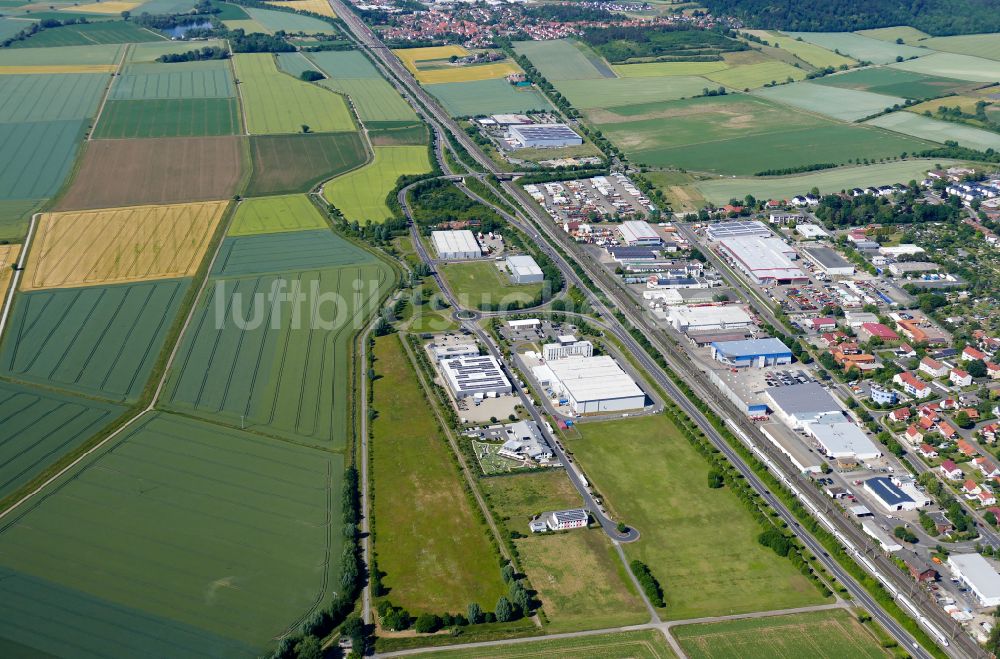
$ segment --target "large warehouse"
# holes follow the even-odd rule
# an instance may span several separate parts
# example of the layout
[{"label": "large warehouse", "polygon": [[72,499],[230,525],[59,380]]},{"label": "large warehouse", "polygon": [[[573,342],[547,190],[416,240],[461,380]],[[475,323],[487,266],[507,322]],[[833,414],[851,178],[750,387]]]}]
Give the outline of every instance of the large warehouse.
[{"label": "large warehouse", "polygon": [[453,230],[449,231],[435,231],[431,233],[432,242],[440,258],[448,260],[468,259],[477,258],[482,255],[481,249],[472,231],[466,230]]},{"label": "large warehouse", "polygon": [[512,392],[512,385],[505,375],[496,359],[489,355],[481,356],[464,356],[443,360],[440,364],[441,370],[453,393],[456,398],[463,398],[479,394],[483,396],[500,394]]},{"label": "large warehouse", "polygon": [[773,283],[784,284],[808,281],[808,277],[792,260],[796,254],[795,250],[780,239],[772,237],[763,238],[758,236],[739,236],[728,238],[723,238],[720,242],[720,249],[731,258],[736,266],[758,284]]},{"label": "large warehouse", "polygon": [[808,247],[803,249],[803,253],[823,272],[829,276],[850,276],[854,274],[855,268],[850,262],[834,250],[828,247],[822,246]]},{"label": "large warehouse", "polygon": [[843,419],[843,412],[841,406],[819,383],[811,382],[803,384],[766,388],[765,393],[771,402],[771,408],[787,425],[796,430],[805,428],[807,424],[815,423],[821,420],[830,423]]},{"label": "large warehouse", "polygon": [[987,560],[977,553],[971,554],[953,554],[948,557],[948,564],[954,574],[975,593],[983,607],[1000,606],[1000,575],[997,571]]},{"label": "large warehouse", "polygon": [[792,360],[792,352],[781,340],[774,338],[752,339],[740,341],[728,341],[712,342],[711,347],[712,358],[734,368],[753,366],[759,368],[766,366],[789,364]]},{"label": "large warehouse", "polygon": [[632,378],[609,355],[593,357],[574,356],[553,360],[532,370],[542,386],[550,386],[557,394],[566,398],[574,412],[580,414],[623,411],[643,408],[645,404],[645,395]]},{"label": "large warehouse", "polygon": [[565,124],[533,124],[531,125],[514,125],[509,128],[508,136],[518,144],[519,148],[549,148],[579,145],[583,144],[583,139]]},{"label": "large warehouse", "polygon": [[515,283],[519,284],[538,283],[543,281],[544,277],[542,270],[531,256],[527,255],[508,256],[506,260],[506,265],[510,273],[511,280]]},{"label": "large warehouse", "polygon": [[743,329],[753,327],[753,319],[743,308],[737,305],[723,305],[689,306],[685,305],[668,308],[665,312],[667,321],[678,331],[687,333],[691,331],[704,330]]},{"label": "large warehouse", "polygon": [[625,245],[632,247],[637,246],[657,246],[661,245],[663,241],[649,223],[642,221],[625,221],[617,228]]},{"label": "large warehouse", "polygon": [[880,450],[858,426],[846,421],[842,421],[835,423],[808,423],[807,429],[827,456],[837,460],[874,460],[883,454]]},{"label": "large warehouse", "polygon": [[726,238],[742,236],[752,236],[769,237],[774,235],[768,227],[760,221],[752,220],[735,220],[719,222],[711,225],[706,228],[706,237],[712,241],[716,241]]}]

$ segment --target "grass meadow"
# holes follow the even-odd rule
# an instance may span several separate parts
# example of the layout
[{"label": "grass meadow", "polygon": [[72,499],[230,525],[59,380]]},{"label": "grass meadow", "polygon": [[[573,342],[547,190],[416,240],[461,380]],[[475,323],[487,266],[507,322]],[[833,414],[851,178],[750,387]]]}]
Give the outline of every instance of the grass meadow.
[{"label": "grass meadow", "polygon": [[540,657],[551,657],[601,659],[671,659],[675,656],[659,632],[652,630],[594,635],[575,638],[521,642],[481,648],[455,649],[448,651],[432,652],[421,655],[429,659],[536,659]]},{"label": "grass meadow", "polygon": [[498,113],[519,113],[531,111],[551,110],[552,106],[541,93],[533,88],[517,88],[503,79],[492,79],[479,81],[433,84],[424,88],[436,97],[453,117],[467,117]]},{"label": "grass meadow", "polygon": [[852,89],[818,85],[807,82],[789,84],[756,90],[753,94],[773,101],[847,122],[853,122],[881,112],[894,105],[903,105],[906,99]]},{"label": "grass meadow", "polygon": [[[1000,134],[994,132],[957,123],[939,120],[909,112],[902,111],[880,116],[865,123],[874,126],[916,137],[942,143],[949,140],[969,148],[981,150],[989,149],[1000,150]],[[943,99],[942,104],[947,104],[947,99]]]},{"label": "grass meadow", "polygon": [[560,81],[557,85],[558,90],[578,109],[604,108],[666,101],[702,95],[704,89],[715,89],[718,84],[705,78],[694,76],[663,76],[661,77],[631,77],[572,80]]},{"label": "grass meadow", "polygon": [[791,38],[774,31],[760,30],[747,30],[747,32],[795,56],[813,67],[824,68],[829,66],[838,67],[842,65],[852,66],[856,63],[853,59],[813,44]]},{"label": "grass meadow", "polygon": [[884,659],[890,655],[879,646],[878,642],[847,610],[831,610],[776,617],[737,620],[715,623],[673,627],[671,632],[690,659],[749,659],[810,657],[816,659]]},{"label": "grass meadow", "polygon": [[679,619],[796,607],[823,602],[815,586],[788,562],[757,542],[761,528],[732,493],[725,488],[714,490],[707,487],[708,464],[663,414],[632,419],[581,424],[567,437],[567,445],[615,517],[640,530],[641,540],[624,546],[627,557],[645,562],[663,586],[666,607],[661,617]]},{"label": "grass meadow", "polygon": [[522,284],[512,284],[506,272],[500,271],[496,262],[491,260],[465,263],[447,263],[439,266],[440,273],[444,276],[460,305],[467,308],[479,308],[483,305],[510,304],[517,303],[528,304],[537,298],[542,290],[543,283]]},{"label": "grass meadow", "polygon": [[873,67],[822,77],[813,82],[820,85],[852,89],[891,96],[896,96],[913,99],[919,99],[942,96],[969,87],[969,82],[950,78],[935,77],[888,67]]},{"label": "grass meadow", "polygon": [[998,66],[996,61],[979,57],[961,54],[935,52],[928,56],[891,65],[894,69],[910,71],[927,75],[977,82],[998,82]]},{"label": "grass meadow", "polygon": [[241,236],[324,229],[328,226],[325,220],[305,194],[288,195],[245,199],[238,206],[227,236]]},{"label": "grass meadow", "polygon": [[805,78],[806,73],[801,69],[779,61],[764,61],[766,62],[744,64],[705,74],[708,79],[732,89],[754,89],[769,84],[784,82],[789,79],[798,80]]},{"label": "grass meadow", "polygon": [[1000,38],[995,34],[973,34],[969,35],[961,35],[929,38],[921,42],[920,45],[934,50],[995,60],[1000,60]]},{"label": "grass meadow", "polygon": [[858,35],[895,43],[898,39],[902,39],[906,44],[913,45],[917,45],[917,42],[927,39],[929,35],[915,28],[907,26],[889,27],[856,31]]},{"label": "grass meadow", "polygon": [[360,168],[337,177],[325,184],[323,191],[324,198],[339,209],[348,221],[363,223],[380,223],[393,216],[386,203],[386,197],[395,186],[400,176],[425,173],[431,170],[427,146],[393,146],[389,147],[374,147],[374,160]]},{"label": "grass meadow", "polygon": [[427,402],[397,335],[390,335],[376,339],[375,358],[374,406],[378,414],[370,426],[373,433],[371,474],[374,497],[374,532],[376,557],[389,600],[416,615],[422,612],[465,612],[468,603],[477,602],[488,611],[507,590],[501,578],[496,554],[487,538],[488,531],[465,493],[463,481],[445,438]]},{"label": "grass meadow", "polygon": [[[518,54],[526,56],[545,78],[554,84],[563,80],[597,79],[605,77],[583,53],[567,39],[558,40],[514,42],[514,48]],[[690,73],[684,75],[697,75],[697,73]]]}]

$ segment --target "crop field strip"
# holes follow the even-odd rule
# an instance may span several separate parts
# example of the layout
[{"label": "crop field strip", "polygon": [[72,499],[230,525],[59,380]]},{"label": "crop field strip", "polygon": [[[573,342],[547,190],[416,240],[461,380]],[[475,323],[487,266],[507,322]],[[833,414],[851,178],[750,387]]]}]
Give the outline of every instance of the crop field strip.
[{"label": "crop field strip", "polygon": [[256,196],[310,191],[315,186],[324,181],[364,165],[368,155],[359,133],[349,132],[323,134],[250,136],[250,148],[253,170],[246,192],[247,196]]},{"label": "crop field strip", "polygon": [[319,229],[250,235],[237,235],[226,238],[213,265],[212,275],[219,277],[240,277],[251,275],[278,273],[366,264],[371,262],[371,257],[367,252],[333,234],[325,224]]},{"label": "crop field strip", "polygon": [[328,228],[326,221],[306,195],[290,195],[244,199],[238,206],[227,235],[231,237],[324,229]]},{"label": "crop field strip", "polygon": [[[327,599],[336,582],[340,556],[339,495],[343,461],[340,456],[166,414],[152,414],[64,477],[50,491],[0,527],[0,561],[7,577],[0,584],[3,612],[0,634],[30,647],[60,655],[86,653],[126,657],[151,651],[174,656],[216,652],[220,655],[268,654],[277,636],[296,626],[303,613]],[[51,630],[37,609],[59,602],[61,626]]]},{"label": "crop field strip", "polygon": [[26,267],[22,286],[24,290],[92,285],[190,276],[197,270],[228,201],[202,203],[106,209],[94,211],[47,213],[42,216]]},{"label": "crop field strip", "polygon": [[372,383],[377,416],[371,423],[371,479],[379,485],[373,499],[375,551],[379,569],[386,573],[381,582],[390,590],[389,600],[417,615],[422,612],[463,612],[471,601],[479,602],[485,611],[491,609],[498,597],[506,592],[485,525],[478,519],[464,488],[464,483],[434,415],[427,402],[397,334],[376,339],[375,368],[380,377]]},{"label": "crop field strip", "polygon": [[764,62],[734,66],[718,71],[706,73],[705,78],[734,89],[754,89],[764,85],[783,82],[790,78],[794,80],[802,80],[807,74],[801,69],[779,61]]},{"label": "crop field strip", "polygon": [[6,294],[8,289],[8,285],[12,278],[13,274],[12,266],[17,263],[17,260],[20,253],[21,246],[16,244],[0,244],[0,295],[5,299]]},{"label": "crop field strip", "polygon": [[931,50],[924,48],[919,48],[903,44],[892,43],[866,37],[859,34],[844,32],[785,32],[792,39],[801,38],[806,42],[811,43],[831,51],[838,51],[859,61],[867,61],[877,64],[887,64],[895,61],[898,56],[905,58],[918,57],[933,54]]},{"label": "crop field strip", "polygon": [[51,196],[57,192],[70,172],[86,127],[86,120],[0,123],[0,200],[36,200]]},{"label": "crop field strip", "polygon": [[193,99],[194,98],[235,98],[236,92],[229,61],[219,60],[201,62],[157,63],[134,63],[126,65],[123,72],[118,76],[109,95],[109,100]]},{"label": "crop field strip", "polygon": [[242,175],[244,145],[241,137],[202,137],[198,138],[160,138],[113,140],[97,140],[89,142],[72,183],[56,204],[55,210],[104,209],[131,206],[169,204],[193,201],[210,201],[232,198]]},{"label": "crop field strip", "polygon": [[893,27],[881,28],[855,31],[858,35],[895,43],[898,39],[902,39],[905,44],[912,45],[918,45],[917,42],[927,39],[929,35],[915,28],[907,26],[897,26]]},{"label": "crop field strip", "polygon": [[358,51],[324,51],[309,54],[308,62],[326,74],[328,78],[320,82],[321,85],[337,92],[349,95],[362,122],[375,121],[419,121],[414,111],[391,85],[385,80],[374,66]]},{"label": "crop field strip", "polygon": [[492,79],[479,81],[435,84],[425,86],[426,90],[435,96],[453,117],[468,117],[482,114],[505,113],[518,113],[534,111],[551,111],[552,107],[542,94],[533,88],[517,88],[503,79]]},{"label": "crop field strip", "polygon": [[44,30],[24,40],[13,42],[10,48],[16,50],[73,46],[134,43],[141,42],[152,42],[164,40],[160,35],[139,27],[132,23],[120,21],[109,21],[63,26]]},{"label": "crop field strip", "polygon": [[108,74],[80,74],[6,75],[0,77],[0,123],[78,120],[92,117],[96,112],[102,95],[109,81]]},{"label": "crop field strip", "polygon": [[[250,430],[336,450],[343,449],[346,443],[348,375],[351,365],[349,340],[364,318],[370,316],[379,297],[391,283],[387,266],[371,261],[362,265],[216,280],[198,304],[192,324],[185,335],[166,388],[168,407],[234,425],[241,424]],[[286,303],[269,296],[270,291],[305,292],[311,302]],[[218,309],[225,314],[222,326],[218,326]],[[274,239],[298,235],[293,233],[274,235]]]},{"label": "crop field strip", "polygon": [[115,401],[135,401],[144,387],[190,282],[187,278],[113,286],[103,286],[22,293],[16,299],[7,334],[0,351],[0,374],[15,379]]},{"label": "crop field strip", "polygon": [[828,86],[853,89],[892,96],[896,96],[913,99],[919,99],[942,96],[970,87],[970,82],[951,78],[936,77],[889,67],[873,67],[827,76],[817,79],[812,83]]},{"label": "crop field strip", "polygon": [[287,33],[296,33],[336,35],[340,33],[338,29],[325,21],[312,17],[288,12],[252,7],[243,7],[244,11],[248,13],[252,19],[272,32],[283,31]]},{"label": "crop field strip", "polygon": [[936,53],[916,59],[889,65],[894,69],[910,71],[927,75],[977,82],[998,82],[997,62],[989,59],[959,54],[934,52]]},{"label": "crop field strip", "polygon": [[606,108],[672,100],[688,97],[700,96],[706,88],[716,89],[717,84],[704,78],[695,76],[663,76],[659,77],[634,77],[573,80],[567,80],[556,83],[557,89],[578,109]]},{"label": "crop field strip", "polygon": [[612,66],[619,77],[628,78],[641,78],[675,76],[700,76],[727,69],[730,65],[724,61],[714,61],[710,62],[654,62],[619,65]]},{"label": "crop field strip", "polygon": [[428,145],[430,137],[425,123],[377,122],[371,122],[367,127],[367,135],[372,146],[407,146]]},{"label": "crop field strip", "polygon": [[104,14],[119,14],[123,11],[131,11],[143,3],[139,2],[127,2],[119,0],[103,0],[100,2],[78,5],[73,7],[73,11],[85,13]]},{"label": "crop field strip", "polygon": [[337,207],[348,221],[381,223],[393,215],[386,204],[386,197],[392,190],[400,176],[425,173],[431,170],[427,147],[421,146],[374,147],[374,160],[360,168],[338,177],[326,183],[323,189],[323,197]]},{"label": "crop field strip", "polygon": [[40,75],[63,74],[100,73],[112,73],[117,70],[117,66],[113,64],[83,64],[79,65],[36,65],[18,66],[14,65],[0,66],[0,76],[5,75]]},{"label": "crop field strip", "polygon": [[584,657],[588,659],[674,659],[674,655],[659,632],[651,630],[588,635],[579,637],[518,642],[479,648],[454,648],[420,654],[425,659],[543,659],[549,657],[576,659]]},{"label": "crop field strip", "polygon": [[239,113],[239,102],[234,98],[193,98],[187,99],[134,100],[130,101],[107,101],[93,134],[94,139],[163,138],[172,137],[203,137],[237,135],[242,134],[243,128]]},{"label": "crop field strip", "polygon": [[526,56],[545,78],[554,84],[562,80],[596,79],[605,77],[584,54],[569,41],[563,40],[515,42],[514,47],[518,54]]},{"label": "crop field strip", "polygon": [[[948,140],[957,142],[961,146],[973,149],[1000,149],[1000,134],[994,132],[960,124],[939,120],[908,112],[894,112],[865,122],[866,124],[909,135],[942,143]],[[947,104],[947,99],[942,99],[942,104]]]},{"label": "crop field strip", "polygon": [[249,131],[254,134],[302,133],[304,124],[313,132],[355,131],[355,125],[350,111],[343,97],[315,85],[294,78],[278,70],[273,55],[266,54],[239,54],[233,57],[237,75],[242,84],[241,88]]},{"label": "crop field strip", "polygon": [[1000,60],[1000,35],[994,34],[971,34],[969,35],[961,35],[929,38],[921,41],[919,45],[939,51],[972,56],[979,58],[985,58],[993,60]]},{"label": "crop field strip", "polygon": [[[0,49],[0,66],[33,66],[96,65],[116,65],[121,58],[122,52],[125,46],[117,44],[111,45],[98,45],[78,46],[44,49],[26,49],[16,50]],[[139,44],[133,48],[138,49],[150,44]],[[176,43],[166,42],[176,48]]]},{"label": "crop field strip", "polygon": [[816,659],[884,659],[890,655],[879,646],[877,640],[856,621],[848,611],[834,610],[775,617],[748,619],[674,627],[670,630],[690,659],[794,659],[807,656]]},{"label": "crop field strip", "polygon": [[[135,44],[131,46],[128,53],[127,66],[137,63],[160,64],[154,61],[164,54],[179,54],[191,50],[191,43],[183,41],[167,41],[165,42],[151,42]],[[205,47],[220,48],[225,46],[225,41],[217,39],[210,39],[198,42],[198,47]],[[174,63],[167,66],[175,66],[180,63]]]},{"label": "crop field strip", "polygon": [[93,435],[125,411],[125,407],[47,391],[24,385],[10,383],[0,380],[0,423],[4,431],[0,441],[0,498],[6,497],[30,481],[61,456],[80,446]]},{"label": "crop field strip", "polygon": [[475,81],[502,78],[512,73],[520,72],[520,68],[512,61],[506,60],[484,64],[454,65],[448,63],[448,58],[454,55],[462,58],[470,53],[464,47],[452,45],[445,46],[400,49],[392,50],[402,62],[421,83],[426,84]]},{"label": "crop field strip", "polygon": [[842,65],[851,66],[857,64],[855,60],[822,47],[803,41],[799,41],[775,31],[759,30],[745,30],[750,34],[779,47],[781,49],[792,54],[810,65],[819,68],[824,68],[829,66],[838,67]]},{"label": "crop field strip", "polygon": [[808,111],[824,115],[841,121],[852,122],[869,117],[895,105],[903,105],[907,99],[846,88],[842,88],[818,85],[807,82],[800,82],[755,90],[754,95]]},{"label": "crop field strip", "polygon": [[582,424],[565,441],[593,485],[602,495],[614,516],[642,530],[642,538],[623,547],[628,558],[644,561],[663,586],[667,607],[659,613],[663,619],[681,619],[804,606],[823,602],[818,590],[790,562],[757,542],[760,526],[728,487],[710,490],[705,483],[710,465],[663,414],[633,419]]}]

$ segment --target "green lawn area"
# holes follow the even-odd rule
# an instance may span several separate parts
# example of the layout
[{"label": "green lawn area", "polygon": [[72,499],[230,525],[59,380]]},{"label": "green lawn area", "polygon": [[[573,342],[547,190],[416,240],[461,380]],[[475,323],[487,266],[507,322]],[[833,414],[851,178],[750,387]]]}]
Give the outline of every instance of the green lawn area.
[{"label": "green lawn area", "polygon": [[539,297],[544,283],[524,284],[516,285],[511,283],[507,274],[500,271],[496,262],[492,261],[478,261],[480,262],[440,264],[439,269],[447,281],[459,304],[467,308],[479,308],[484,305],[495,305],[508,306],[516,304],[528,305]]},{"label": "green lawn area", "polygon": [[255,134],[304,133],[303,126],[308,126],[310,132],[324,132],[353,131],[355,127],[352,115],[343,97],[313,84],[298,80],[278,70],[273,54],[266,53],[237,54],[233,59],[241,89],[249,132]]},{"label": "green lawn area", "polygon": [[579,424],[566,443],[616,518],[636,527],[642,535],[639,541],[624,546],[626,554],[647,564],[663,587],[667,606],[662,615],[670,620],[812,605],[823,601],[814,585],[798,572],[789,561],[756,542],[761,528],[729,490],[707,488],[708,462],[683,438],[666,416],[656,415],[626,420]]},{"label": "green lawn area", "polygon": [[515,540],[526,574],[537,591],[550,624],[545,628],[550,633],[615,627],[648,622],[649,616],[610,540],[601,529],[585,529],[554,535],[531,535],[526,526],[532,516],[545,511],[579,507],[582,500],[562,469],[548,471],[480,479],[481,486],[497,514],[509,529],[528,536]]},{"label": "green lawn area", "polygon": [[323,196],[340,210],[348,221],[364,223],[380,223],[393,216],[386,203],[386,198],[401,175],[426,173],[431,170],[427,146],[374,146],[374,160],[366,165],[332,180],[323,187]]},{"label": "green lawn area", "polygon": [[607,634],[565,639],[559,639],[507,644],[482,648],[456,649],[449,651],[432,652],[420,655],[428,659],[535,659],[539,657],[556,657],[598,659],[671,659],[675,656],[660,633],[651,630]]},{"label": "green lawn area", "polygon": [[327,228],[327,223],[306,195],[299,194],[245,199],[239,205],[227,235],[234,236],[289,232]]},{"label": "green lawn area", "polygon": [[690,659],[750,659],[808,657],[812,659],[877,659],[889,656],[879,645],[877,639],[845,610],[830,610],[777,617],[728,621],[715,623],[674,627],[671,631]]},{"label": "green lawn area", "polygon": [[497,556],[487,538],[488,529],[481,523],[465,492],[462,477],[397,335],[389,335],[376,340],[375,354],[377,379],[374,383],[374,407],[379,414],[372,423],[372,480],[374,491],[374,521],[375,553],[389,600],[416,615],[422,612],[464,612],[470,602],[477,602],[488,611],[507,590],[501,578]]}]

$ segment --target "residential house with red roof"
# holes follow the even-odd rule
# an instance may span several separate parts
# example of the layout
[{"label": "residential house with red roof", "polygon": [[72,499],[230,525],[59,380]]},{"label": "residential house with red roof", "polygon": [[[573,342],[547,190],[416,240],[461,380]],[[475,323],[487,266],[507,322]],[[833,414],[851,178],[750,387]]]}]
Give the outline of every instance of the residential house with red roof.
[{"label": "residential house with red roof", "polygon": [[944,477],[950,480],[961,480],[964,476],[964,472],[951,460],[944,460],[938,468]]},{"label": "residential house with red roof", "polygon": [[928,444],[924,443],[919,446],[918,452],[925,458],[930,459],[937,457],[939,455],[935,448]]},{"label": "residential house with red roof", "polygon": [[962,361],[970,361],[981,360],[985,361],[987,359],[987,355],[983,352],[971,346],[966,346],[963,350],[960,357]]},{"label": "residential house with red roof", "polygon": [[948,373],[948,367],[944,364],[936,360],[929,357],[924,357],[920,362],[918,369],[922,372],[926,373],[932,377],[942,377]]},{"label": "residential house with red roof", "polygon": [[896,342],[900,340],[899,335],[893,330],[884,324],[875,322],[868,322],[862,324],[857,330],[857,334],[862,340],[867,341],[877,338],[888,344]]},{"label": "residential house with red roof", "polygon": [[951,370],[949,376],[949,380],[955,385],[961,387],[971,386],[973,382],[973,379],[969,373],[961,369],[956,368]]},{"label": "residential house with red roof", "polygon": [[893,378],[893,382],[901,386],[907,394],[918,399],[927,398],[933,394],[929,386],[910,372],[897,373]]},{"label": "residential house with red roof", "polygon": [[[958,439],[956,445],[959,451],[968,457],[972,457],[978,455],[978,452],[974,446],[964,439]],[[946,437],[952,437],[955,433],[954,429],[945,422],[942,422],[939,426],[939,431]],[[945,434],[947,430],[951,430],[952,435]]]}]

